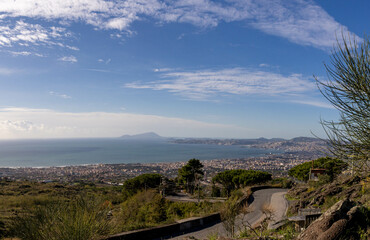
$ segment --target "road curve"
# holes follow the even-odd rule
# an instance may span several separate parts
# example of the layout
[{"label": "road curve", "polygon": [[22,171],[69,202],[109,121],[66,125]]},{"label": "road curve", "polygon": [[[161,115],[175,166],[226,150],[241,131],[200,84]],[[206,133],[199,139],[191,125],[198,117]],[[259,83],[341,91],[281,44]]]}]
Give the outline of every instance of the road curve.
[{"label": "road curve", "polygon": [[[263,220],[264,215],[262,211],[264,206],[268,206],[272,209],[275,216],[274,220],[284,217],[287,205],[285,200],[284,195],[287,191],[286,189],[272,188],[270,189],[265,189],[256,191],[252,194],[251,199],[252,202],[250,203],[249,208],[250,212],[244,215],[239,215],[236,221],[236,231],[242,230],[246,224],[246,221],[253,226],[257,225],[259,223]],[[183,240],[188,238],[192,236],[198,239],[208,239],[211,235],[223,236],[227,236],[227,233],[222,223],[219,223],[204,229],[186,234],[175,237],[168,239],[175,240]]]}]

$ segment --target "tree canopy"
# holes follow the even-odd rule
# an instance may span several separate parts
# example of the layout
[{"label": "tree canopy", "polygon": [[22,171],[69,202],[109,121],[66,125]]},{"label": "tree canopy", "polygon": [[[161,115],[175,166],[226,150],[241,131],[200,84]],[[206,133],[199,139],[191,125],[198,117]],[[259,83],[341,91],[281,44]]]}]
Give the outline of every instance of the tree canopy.
[{"label": "tree canopy", "polygon": [[195,181],[204,175],[203,166],[203,164],[197,159],[190,159],[187,164],[182,167],[178,171],[179,182],[184,185],[186,186],[187,191],[192,193],[194,189],[195,185]]},{"label": "tree canopy", "polygon": [[159,186],[161,182],[162,175],[158,174],[153,174],[149,173],[147,174],[143,174],[138,176],[131,179],[126,180],[123,184],[123,192],[127,197],[133,195],[139,191],[144,189],[147,188],[155,188]]},{"label": "tree canopy", "polygon": [[229,195],[231,191],[241,187],[264,182],[271,180],[271,174],[266,172],[261,171],[249,170],[237,169],[239,170],[227,170],[219,173],[212,178],[212,182],[221,184],[226,190],[228,195]]},{"label": "tree canopy", "polygon": [[[342,172],[346,167],[347,169],[348,164],[341,160],[326,157],[324,158],[319,158],[315,160],[313,164],[315,169],[316,168],[322,168],[326,170],[326,174],[330,177],[330,181],[331,180],[337,175]],[[309,179],[309,175],[310,169],[312,166],[312,162],[310,161],[298,165],[290,169],[288,173],[289,175],[290,176],[302,181],[306,181]]]},{"label": "tree canopy", "polygon": [[342,37],[343,43],[338,43],[332,54],[330,65],[325,64],[327,75],[327,81],[316,78],[318,86],[321,92],[326,98],[340,113],[340,118],[337,122],[322,120],[321,123],[328,137],[329,150],[331,154],[340,159],[345,160],[350,163],[351,167],[358,172],[369,172],[370,148],[370,44],[369,39],[366,35],[360,45],[355,39]]}]

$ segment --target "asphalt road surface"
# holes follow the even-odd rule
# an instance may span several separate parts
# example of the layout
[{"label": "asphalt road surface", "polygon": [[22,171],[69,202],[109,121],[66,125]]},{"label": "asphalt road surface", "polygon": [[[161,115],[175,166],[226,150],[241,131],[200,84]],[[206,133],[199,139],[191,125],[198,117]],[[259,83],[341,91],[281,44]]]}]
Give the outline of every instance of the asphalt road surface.
[{"label": "asphalt road surface", "polygon": [[[237,233],[247,225],[256,226],[264,219],[263,209],[265,206],[270,208],[272,210],[274,222],[278,221],[285,216],[285,214],[287,207],[287,202],[284,197],[284,194],[288,191],[285,189],[280,189],[274,188],[270,189],[266,189],[255,191],[252,195],[251,199],[252,201],[248,208],[248,214],[242,214],[237,217],[235,227]],[[208,239],[211,235],[223,236],[227,236],[227,232],[224,227],[224,223],[219,223],[204,229],[190,233],[178,236],[170,239],[175,240],[181,240],[186,239],[192,236],[198,239]]]}]

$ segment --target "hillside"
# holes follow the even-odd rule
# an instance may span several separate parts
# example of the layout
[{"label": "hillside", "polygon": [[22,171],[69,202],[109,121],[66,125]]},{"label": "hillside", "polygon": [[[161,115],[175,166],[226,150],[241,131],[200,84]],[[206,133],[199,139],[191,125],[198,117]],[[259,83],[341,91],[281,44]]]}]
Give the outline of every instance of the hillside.
[{"label": "hillside", "polygon": [[306,240],[311,239],[324,239],[328,240],[339,239],[365,239],[370,230],[370,186],[368,182],[369,178],[361,178],[355,175],[354,177],[342,174],[332,182],[325,184],[320,184],[319,182],[307,184],[298,184],[288,191],[287,197],[290,201],[288,215],[291,216],[298,214],[300,209],[320,209],[323,215],[309,226],[306,230],[299,235],[298,239]]}]

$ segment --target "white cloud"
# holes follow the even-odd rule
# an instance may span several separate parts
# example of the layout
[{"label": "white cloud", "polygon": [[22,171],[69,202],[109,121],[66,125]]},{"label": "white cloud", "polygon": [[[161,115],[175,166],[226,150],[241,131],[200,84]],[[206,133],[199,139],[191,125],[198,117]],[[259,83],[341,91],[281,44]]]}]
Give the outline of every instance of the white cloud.
[{"label": "white cloud", "polygon": [[[49,23],[53,21],[58,23],[81,22],[92,26],[96,29],[111,29],[132,34],[131,24],[135,21],[150,18],[162,23],[188,23],[202,28],[215,27],[221,22],[244,21],[248,26],[269,34],[285,38],[294,43],[311,46],[323,49],[331,48],[336,41],[335,37],[342,30],[346,32],[347,28],[339,23],[317,4],[310,0],[293,0],[289,1],[279,0],[234,0],[222,2],[207,0],[162,1],[158,0],[130,0],[122,1],[114,0],[110,1],[106,0],[2,0],[0,4],[0,19],[7,19],[25,17],[45,20]],[[64,28],[48,28],[30,24],[25,28],[30,31],[25,34],[20,34],[8,25],[4,20],[0,29],[0,45],[9,46],[14,42],[13,37],[20,43],[25,42],[34,44],[46,42],[50,43],[63,36]],[[122,37],[122,34],[115,33],[110,36]],[[25,21],[20,23],[24,25]]]},{"label": "white cloud", "polygon": [[259,64],[259,67],[269,67],[271,65],[268,64],[263,63]]},{"label": "white cloud", "polygon": [[66,45],[65,47],[71,50],[77,51],[81,50],[79,48],[74,46]]},{"label": "white cloud", "polygon": [[110,20],[106,23],[106,28],[109,29],[116,29],[121,30],[126,29],[128,28],[130,24],[134,19],[119,18],[115,18]]},{"label": "white cloud", "polygon": [[23,120],[17,121],[6,120],[0,122],[0,131],[4,130],[8,131],[23,132],[30,132],[36,130],[43,130],[44,128],[43,124],[37,125],[33,124],[32,122]]},{"label": "white cloud", "polygon": [[71,99],[72,97],[68,95],[64,94],[62,94],[52,91],[51,92],[50,90],[49,95],[59,97],[65,99]]},{"label": "white cloud", "polygon": [[173,70],[170,68],[156,68],[152,70],[155,72],[167,72]]},{"label": "white cloud", "polygon": [[232,69],[191,71],[185,72],[166,72],[161,75],[162,80],[146,83],[141,83],[135,82],[126,84],[125,87],[130,88],[143,89],[162,90],[183,95],[189,98],[201,100],[225,94],[248,95],[254,94],[263,95],[289,95],[315,90],[315,85],[311,78],[306,77],[299,74],[291,74],[285,76],[281,74],[244,68],[230,68]]},{"label": "white cloud", "polygon": [[77,58],[76,57],[71,55],[72,56],[65,56],[58,59],[61,61],[75,63],[77,62]]},{"label": "white cloud", "polygon": [[26,51],[10,51],[8,52],[14,56],[31,56],[44,57],[44,55],[37,53]]},{"label": "white cloud", "polygon": [[328,103],[315,100],[304,100],[300,99],[302,100],[292,100],[292,102],[300,104],[310,105],[312,106],[324,108],[335,109],[332,105]]},{"label": "white cloud", "polygon": [[162,116],[125,113],[92,112],[82,113],[58,112],[45,109],[38,109],[16,108],[0,108],[0,138],[4,139],[15,138],[67,138],[90,137],[118,137],[124,134],[135,134],[145,132],[154,131],[163,136],[192,137],[240,137],[247,136],[249,132],[248,129],[232,125],[209,123],[187,119],[166,117]]},{"label": "white cloud", "polygon": [[30,44],[37,45],[60,45],[59,40],[60,41],[68,35],[66,29],[58,27],[44,27],[39,24],[34,24],[28,23],[22,20],[18,20],[13,24],[6,24],[7,22],[0,20],[1,25],[0,28],[0,46],[10,47],[16,43],[20,45],[27,46]]}]

